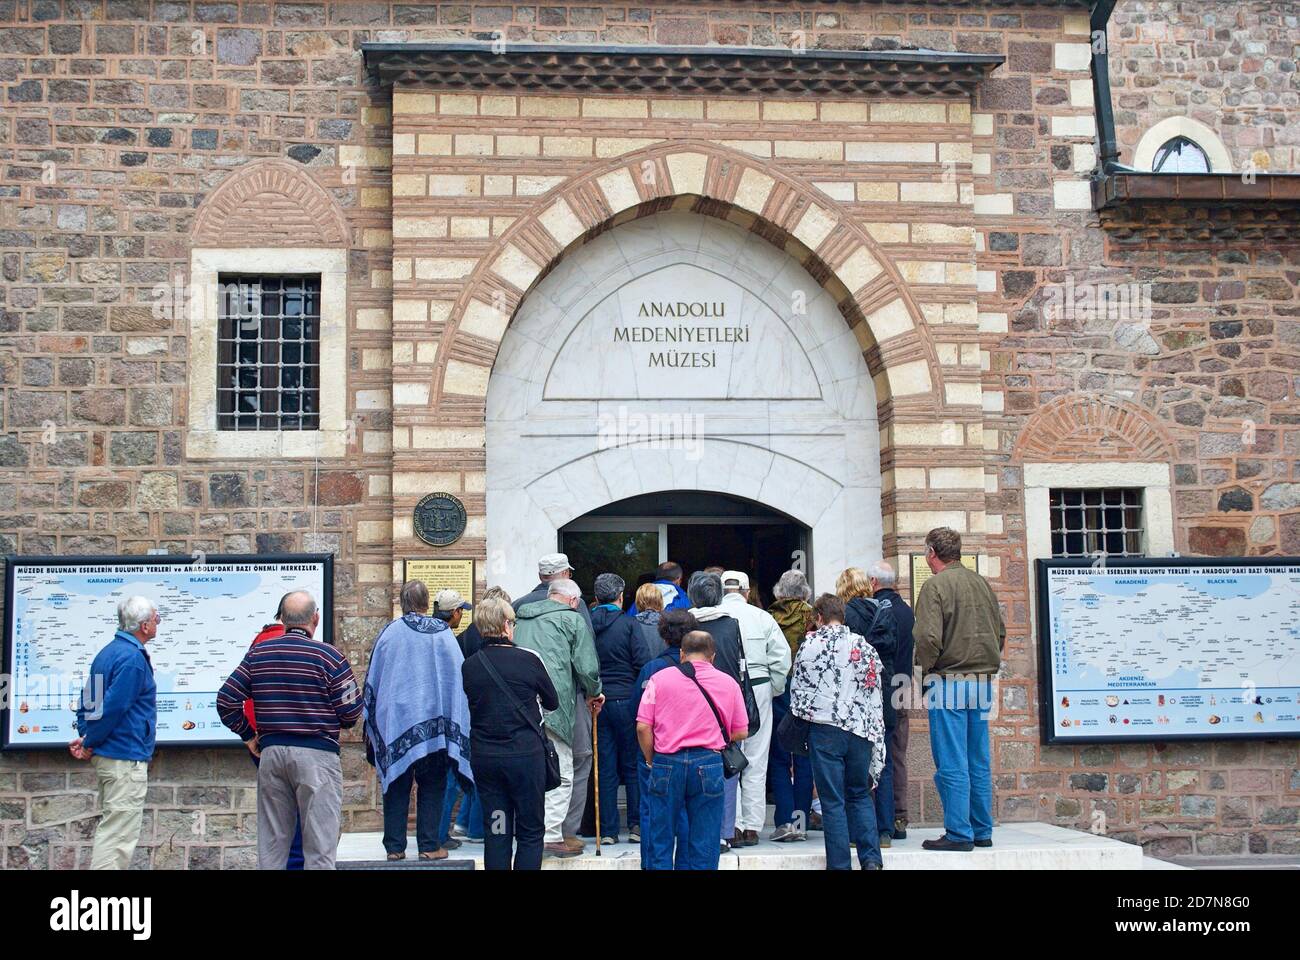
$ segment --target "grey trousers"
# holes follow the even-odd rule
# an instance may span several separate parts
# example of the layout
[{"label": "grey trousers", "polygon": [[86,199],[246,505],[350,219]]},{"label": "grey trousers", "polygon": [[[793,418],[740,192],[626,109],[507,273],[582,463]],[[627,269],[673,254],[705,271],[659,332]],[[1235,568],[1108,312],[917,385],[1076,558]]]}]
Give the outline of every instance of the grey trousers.
[{"label": "grey trousers", "polygon": [[284,870],[297,823],[301,823],[305,870],[334,870],[341,825],[342,783],[340,756],[335,753],[303,747],[275,745],[262,750],[258,771],[258,869]]},{"label": "grey trousers", "polygon": [[586,804],[588,783],[592,769],[592,718],[583,693],[579,686],[577,696],[577,703],[572,747],[573,753],[573,787],[569,810],[563,824],[563,835],[569,838],[578,835]]}]

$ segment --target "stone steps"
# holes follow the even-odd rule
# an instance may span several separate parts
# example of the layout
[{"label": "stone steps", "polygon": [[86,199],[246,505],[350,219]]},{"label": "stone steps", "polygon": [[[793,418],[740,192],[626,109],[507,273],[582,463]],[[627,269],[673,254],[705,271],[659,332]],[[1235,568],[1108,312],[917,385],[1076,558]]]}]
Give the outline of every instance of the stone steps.
[{"label": "stone steps", "polygon": [[[1049,824],[1017,823],[995,828],[993,847],[965,853],[923,851],[921,841],[941,835],[941,828],[909,828],[908,837],[882,852],[886,869],[918,870],[937,869],[985,870],[1057,870],[1144,869],[1142,847]],[[721,855],[720,869],[825,869],[825,858],[822,834],[813,832],[807,841],[777,844],[765,839],[757,845]],[[591,842],[583,856],[567,859],[544,859],[543,870],[635,870],[640,868],[640,845],[625,843],[603,847],[598,857]],[[344,833],[337,852],[340,865],[370,861],[382,856],[381,833]],[[465,843],[451,854],[453,860],[474,860],[476,868],[482,868],[482,844]],[[413,835],[407,848],[408,864],[418,856]]]}]

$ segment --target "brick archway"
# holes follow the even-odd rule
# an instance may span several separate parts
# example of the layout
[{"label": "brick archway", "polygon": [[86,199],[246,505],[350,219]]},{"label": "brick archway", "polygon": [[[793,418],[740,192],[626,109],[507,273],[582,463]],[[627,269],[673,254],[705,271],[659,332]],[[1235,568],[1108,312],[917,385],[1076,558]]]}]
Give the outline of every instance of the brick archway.
[{"label": "brick archway", "polygon": [[968,388],[949,391],[915,299],[895,264],[870,234],[820,191],[773,166],[719,145],[686,141],[626,154],[563,183],[539,199],[528,215],[520,218],[476,264],[450,314],[432,377],[431,401],[437,403],[446,395],[479,396],[487,378],[467,374],[466,368],[493,362],[503,333],[530,289],[571,250],[604,231],[628,221],[671,208],[686,209],[738,223],[794,256],[835,298],[850,328],[855,331],[876,386],[883,421],[904,409],[940,413],[956,398],[979,404],[978,376]]},{"label": "brick archway", "polygon": [[287,162],[276,159],[254,161],[226,180],[199,205],[192,234],[192,244],[196,247],[256,246],[261,247],[336,247],[349,245],[349,232],[345,218],[331,195],[306,173]]},{"label": "brick archway", "polygon": [[1086,462],[1102,460],[1161,463],[1173,463],[1173,445],[1155,417],[1133,404],[1115,397],[1096,394],[1083,396],[1064,396],[1051,401],[1029,418],[1018,437],[1012,457],[1016,462]]}]

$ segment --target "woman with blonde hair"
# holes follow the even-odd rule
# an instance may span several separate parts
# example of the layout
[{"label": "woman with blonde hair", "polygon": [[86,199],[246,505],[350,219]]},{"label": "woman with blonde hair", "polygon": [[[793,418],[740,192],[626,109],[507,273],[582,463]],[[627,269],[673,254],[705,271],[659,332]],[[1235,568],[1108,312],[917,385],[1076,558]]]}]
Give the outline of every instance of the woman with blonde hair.
[{"label": "woman with blonde hair", "polygon": [[659,632],[659,625],[664,608],[663,595],[658,585],[652,582],[647,582],[638,587],[635,596],[636,619],[643,637],[646,649],[650,659],[660,656],[667,647]]},{"label": "woman with blonde hair", "polygon": [[[888,599],[874,600],[870,579],[862,569],[851,566],[840,574],[836,582],[836,594],[845,604],[844,624],[854,633],[866,638],[879,655],[884,668],[882,686],[883,716],[887,742],[892,735],[897,719],[892,686],[889,682],[894,676],[897,641],[894,612]],[[893,762],[886,764],[874,791],[876,817],[879,827],[880,846],[887,848],[893,844]]]}]

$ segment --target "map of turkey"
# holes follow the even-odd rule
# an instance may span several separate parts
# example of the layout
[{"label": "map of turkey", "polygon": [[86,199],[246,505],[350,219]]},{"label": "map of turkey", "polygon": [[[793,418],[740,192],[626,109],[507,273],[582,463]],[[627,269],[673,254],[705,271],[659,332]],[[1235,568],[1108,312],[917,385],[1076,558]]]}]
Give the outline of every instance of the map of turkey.
[{"label": "map of turkey", "polygon": [[1058,740],[1187,737],[1300,735],[1300,566],[1280,563],[1221,565],[1050,566],[1046,572],[1048,689],[1046,693],[1051,736]]},{"label": "map of turkey", "polygon": [[158,689],[158,739],[181,742],[232,738],[215,716],[215,694],[246,651],[254,635],[273,618],[281,596],[293,590],[307,589],[320,601],[323,594],[323,565],[319,563],[213,563],[207,565],[17,566],[14,571],[13,622],[10,650],[14,708],[9,712],[9,740],[15,744],[67,743],[71,729],[72,710],[95,654],[111,639],[117,627],[116,608],[120,599],[139,594],[154,600],[162,617],[157,637],[147,647]]}]

